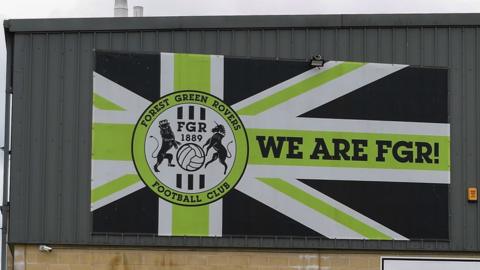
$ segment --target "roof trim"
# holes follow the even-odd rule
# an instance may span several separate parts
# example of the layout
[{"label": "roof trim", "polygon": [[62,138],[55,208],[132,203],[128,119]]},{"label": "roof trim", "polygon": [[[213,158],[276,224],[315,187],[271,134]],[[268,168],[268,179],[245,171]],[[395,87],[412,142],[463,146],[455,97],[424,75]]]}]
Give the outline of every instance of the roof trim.
[{"label": "roof trim", "polygon": [[143,30],[190,29],[205,29],[266,28],[289,28],[342,27],[385,27],[444,26],[480,26],[480,14],[466,13],[450,14],[395,14],[329,15],[265,15],[243,16],[200,16],[178,17],[165,17],[89,18],[49,19],[13,19],[4,21],[4,26],[12,32],[52,32],[75,31],[108,31]]}]

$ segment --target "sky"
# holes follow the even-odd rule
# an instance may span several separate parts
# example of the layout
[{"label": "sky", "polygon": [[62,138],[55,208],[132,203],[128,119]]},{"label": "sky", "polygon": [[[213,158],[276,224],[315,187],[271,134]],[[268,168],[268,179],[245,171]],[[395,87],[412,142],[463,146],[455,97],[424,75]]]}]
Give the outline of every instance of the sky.
[{"label": "sky", "polygon": [[[176,16],[199,15],[228,15],[251,14],[311,14],[366,13],[434,13],[457,12],[480,12],[480,0],[474,0],[364,0],[360,1],[356,0],[247,0],[177,0],[173,1],[159,0],[129,0],[129,6],[140,5],[145,6],[145,16]],[[57,17],[108,17],[114,13],[112,8],[114,0],[0,0],[0,13],[9,18],[34,18]]]},{"label": "sky", "polygon": [[[258,15],[291,14],[348,14],[403,13],[480,13],[480,0],[358,0],[229,0],[128,0],[130,16],[134,5],[144,5],[144,16],[186,16],[209,15]],[[114,0],[0,0],[0,22],[4,19],[25,18],[100,17],[112,17]],[[3,28],[0,26],[0,145],[3,145],[5,68],[6,62]],[[0,178],[3,173],[3,166],[0,164]],[[0,157],[0,163],[3,164],[3,153]],[[0,184],[0,197],[2,193]]]}]

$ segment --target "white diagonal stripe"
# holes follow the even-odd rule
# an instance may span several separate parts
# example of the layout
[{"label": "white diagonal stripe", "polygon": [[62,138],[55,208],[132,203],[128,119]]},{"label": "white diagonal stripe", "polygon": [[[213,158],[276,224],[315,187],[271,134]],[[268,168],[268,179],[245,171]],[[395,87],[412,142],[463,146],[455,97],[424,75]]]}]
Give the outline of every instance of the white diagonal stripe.
[{"label": "white diagonal stripe", "polygon": [[94,123],[122,124],[130,124],[134,125],[137,123],[138,119],[141,115],[141,112],[116,111],[102,110],[93,107]]},{"label": "white diagonal stripe", "polygon": [[[137,173],[134,166],[132,161],[121,161],[99,160],[92,160],[92,175],[91,190],[103,185],[107,184],[112,181],[116,180],[121,177],[127,175],[132,174],[136,175]],[[91,204],[91,212],[103,206],[120,199],[146,186],[140,180],[139,182],[129,186],[125,188]]]},{"label": "white diagonal stripe", "polygon": [[365,216],[343,204],[312,188],[308,186],[293,178],[289,178],[283,177],[281,179],[295,186],[305,192],[319,199],[333,207],[371,227],[396,240],[408,240],[407,238],[399,234],[377,222]]},{"label": "white diagonal stripe", "polygon": [[236,112],[254,103],[270,96],[289,87],[307,79],[317,75],[339,64],[344,62],[332,61],[328,61],[323,68],[313,68],[305,72],[298,75],[278,84],[259,93],[241,101],[231,106]]},{"label": "white diagonal stripe", "polygon": [[97,187],[105,184],[109,182],[117,179],[125,175],[130,174],[137,174],[136,170],[132,161],[123,161],[101,160],[92,160],[92,179],[91,188],[93,189]]},{"label": "white diagonal stripe", "polygon": [[135,124],[145,109],[150,103],[149,101],[105,77],[95,72],[93,74],[93,82],[94,92],[104,98],[123,108],[125,111],[108,110],[104,110],[93,107],[93,123]]},{"label": "white diagonal stripe", "polygon": [[307,92],[292,98],[260,114],[261,115],[268,116],[279,119],[288,117],[293,118],[338,98],[386,76],[407,67],[407,65],[400,65],[382,64],[368,63],[363,66],[333,80],[317,87]]},{"label": "white diagonal stripe", "polygon": [[[135,124],[138,118],[146,107],[151,103],[149,101],[105,77],[95,72],[93,74],[93,82],[94,92],[104,98],[123,108],[125,111],[117,111],[103,110],[93,107],[93,123],[98,123]],[[116,161],[92,160],[92,178],[91,189],[101,186],[128,174],[137,174],[132,161]],[[91,211],[95,210],[132,193],[144,187],[143,182],[139,182],[91,204]]]},{"label": "white diagonal stripe", "polygon": [[138,95],[118,84],[103,76],[93,71],[93,82],[94,92],[104,98],[125,109],[125,111],[117,111],[120,113],[136,114],[139,116],[141,115],[146,107],[150,105],[151,102],[144,98]]},{"label": "white diagonal stripe", "polygon": [[326,132],[330,131],[337,132],[352,132],[365,133],[388,134],[422,135],[443,136],[450,136],[450,124],[442,123],[405,122],[399,121],[360,120],[340,119],[308,118],[297,117],[295,118],[280,118],[265,116],[258,117],[252,116],[241,116],[242,121],[247,129],[251,129],[255,128],[262,129],[297,130]]},{"label": "white diagonal stripe", "polygon": [[422,183],[439,184],[450,184],[450,171],[422,170],[390,169],[358,168],[328,167],[312,166],[293,166],[259,165],[249,164],[247,169],[254,175],[258,177],[279,178],[306,179],[319,179],[318,181],[326,180],[349,181],[384,182]]},{"label": "white diagonal stripe", "polygon": [[346,239],[365,239],[365,237],[337,222],[321,214],[309,207],[259,181],[253,176],[250,174],[246,174],[236,187],[236,189],[277,211],[304,225],[317,232],[329,238]]},{"label": "white diagonal stripe", "polygon": [[91,211],[93,211],[99,208],[111,203],[124,197],[141,189],[145,187],[144,183],[143,182],[139,182],[129,186],[128,187],[99,200],[94,203],[91,204]]}]

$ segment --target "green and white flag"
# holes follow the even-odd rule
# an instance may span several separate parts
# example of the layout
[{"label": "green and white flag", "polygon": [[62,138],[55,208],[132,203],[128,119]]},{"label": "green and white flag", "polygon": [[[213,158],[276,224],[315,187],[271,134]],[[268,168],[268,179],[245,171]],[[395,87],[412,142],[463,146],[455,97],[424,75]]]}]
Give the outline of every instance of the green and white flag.
[{"label": "green and white flag", "polygon": [[448,121],[447,70],[386,64],[329,61],[321,68],[311,67],[308,62],[229,58],[224,56],[163,53],[155,54],[132,54],[96,51],[96,63],[93,76],[92,175],[91,207],[94,231],[186,236],[265,235],[311,236],[341,239],[448,239],[448,185],[450,181],[450,127]]}]

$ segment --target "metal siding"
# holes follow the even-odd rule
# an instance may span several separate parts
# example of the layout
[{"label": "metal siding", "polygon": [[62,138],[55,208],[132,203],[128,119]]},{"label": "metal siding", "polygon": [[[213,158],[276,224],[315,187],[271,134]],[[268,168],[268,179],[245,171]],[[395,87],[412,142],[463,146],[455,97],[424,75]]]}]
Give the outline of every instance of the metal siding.
[{"label": "metal siding", "polygon": [[187,52],[187,45],[188,47],[187,40],[187,31],[172,31],[173,38],[172,40],[172,44],[171,49],[172,47],[173,52],[178,53],[183,53]]},{"label": "metal siding", "polygon": [[[362,27],[359,23],[356,27],[273,28],[211,29],[142,30],[87,32],[15,33],[13,80],[14,88],[13,100],[10,241],[16,243],[36,243],[152,245],[178,246],[309,248],[356,249],[375,249],[480,250],[480,212],[478,204],[466,204],[465,191],[468,186],[480,186],[479,164],[480,140],[479,128],[480,110],[476,108],[480,101],[478,90],[479,62],[478,31],[477,27],[420,26],[413,24],[407,27]],[[275,238],[174,238],[137,235],[90,235],[90,163],[91,87],[93,59],[92,49],[208,53],[215,53],[241,57],[254,57],[306,59],[315,54],[320,54],[330,59],[449,67],[450,110],[452,149],[451,155],[452,181],[450,192],[450,242],[420,241],[398,242]],[[356,24],[355,17],[348,17],[352,25]]]},{"label": "metal siding", "polygon": [[[78,156],[78,165],[81,169],[77,172],[79,180],[76,185],[77,195],[76,232],[75,241],[80,240],[90,233],[90,184],[91,160],[91,137],[90,132],[78,132],[78,142],[79,147]],[[93,33],[84,33],[78,36],[80,40],[80,53],[79,74],[77,74],[79,81],[79,120],[77,124],[77,130],[82,131],[87,131],[91,130],[92,109],[92,83],[93,58],[92,51],[94,44]]]},{"label": "metal siding", "polygon": [[173,33],[170,31],[159,31],[161,32],[157,32],[157,39],[156,43],[157,43],[156,47],[158,51],[169,52],[171,52],[173,47],[172,44],[172,37]]},{"label": "metal siding", "polygon": [[[480,104],[479,82],[480,72],[480,41],[479,28],[475,28],[475,44],[474,42],[475,54],[475,100],[476,104]],[[477,138],[476,144],[476,148],[475,156],[477,163],[475,167],[476,181],[475,186],[480,187],[480,170],[478,164],[480,161],[480,144],[479,140],[480,134],[480,125],[476,124],[475,127],[475,138]],[[477,228],[475,233],[477,244],[477,249],[480,249],[480,209],[477,203],[475,211],[476,215],[477,213],[475,222],[474,227]],[[473,109],[475,117],[474,123],[480,123],[480,110],[476,105]]]},{"label": "metal siding", "polygon": [[27,137],[29,133],[25,132],[29,124],[28,111],[30,100],[28,93],[27,95],[28,83],[27,78],[29,77],[30,69],[27,61],[30,59],[29,55],[31,50],[28,48],[30,41],[30,36],[26,34],[15,34],[15,40],[14,57],[13,84],[18,89],[12,97],[12,136],[11,147],[12,151],[11,162],[10,201],[11,207],[10,211],[11,215],[9,227],[9,236],[15,238],[19,241],[27,241],[27,236],[26,232],[27,216],[27,195],[25,191],[29,178],[27,174],[28,155],[30,151],[27,151]]},{"label": "metal siding", "polygon": [[49,34],[47,42],[48,46],[47,50],[46,67],[47,73],[45,85],[46,93],[44,92],[46,105],[45,116],[45,143],[44,162],[45,169],[43,177],[45,177],[45,187],[50,187],[47,189],[43,189],[42,192],[44,194],[41,206],[45,209],[42,222],[44,228],[42,237],[50,238],[55,235],[58,228],[58,223],[54,224],[48,224],[47,220],[55,220],[58,215],[58,209],[56,205],[59,192],[56,181],[58,181],[59,177],[60,152],[58,139],[59,131],[58,127],[61,104],[63,100],[59,94],[61,91],[60,79],[62,66],[61,66],[62,36],[59,34]]},{"label": "metal siding", "polygon": [[336,52],[335,58],[344,60],[345,59],[349,59],[350,53],[350,49],[349,51],[350,46],[349,41],[350,37],[348,29],[338,29],[336,32],[336,39],[337,41],[335,45],[337,49]]},{"label": "metal siding", "polygon": [[147,51],[155,51],[156,49],[157,44],[156,43],[156,32],[150,31],[146,32],[142,32],[141,39],[142,50]]},{"label": "metal siding", "polygon": [[250,32],[250,37],[251,35],[250,42],[251,56],[254,57],[262,57],[263,52],[262,47],[263,47],[263,43],[262,36],[263,38],[262,31],[260,30],[255,30]]},{"label": "metal siding", "polygon": [[203,37],[203,32],[201,31],[190,31],[189,34],[188,47],[190,52],[191,51],[193,53],[201,53],[204,46]]},{"label": "metal siding", "polygon": [[351,56],[352,61],[356,61],[360,62],[364,61],[364,56],[365,58],[364,52],[365,48],[364,47],[364,35],[365,29],[361,28],[357,28],[353,29],[350,29],[349,48],[350,48],[349,53]]},{"label": "metal siding", "polygon": [[[315,55],[320,54],[321,48],[321,41],[322,43],[321,34],[321,30],[319,29],[307,29],[306,32],[306,39],[307,37],[306,44],[306,53],[307,57],[310,55]],[[266,43],[268,39],[264,42]]]},{"label": "metal siding", "polygon": [[[475,99],[475,85],[475,28],[465,28],[464,31],[462,43],[463,59],[463,69],[462,71],[464,84],[462,100],[464,101],[462,115],[464,120],[462,130],[464,137],[462,140],[464,147],[464,152],[462,158],[465,172],[464,177],[466,186],[474,186],[476,181],[476,166],[479,164],[476,158],[476,147],[474,147],[478,138],[475,133],[475,121],[475,108],[476,104]],[[467,226],[465,244],[465,249],[477,249],[478,245],[476,237],[477,231],[469,229],[476,226],[477,215],[471,215],[470,213],[475,211],[477,207],[476,204],[466,204],[466,211],[465,224],[471,224],[471,226]]]},{"label": "metal siding", "polygon": [[69,33],[65,35],[64,85],[63,89],[64,93],[63,103],[63,118],[62,125],[58,127],[62,130],[62,162],[62,178],[58,180],[62,188],[60,204],[61,204],[61,215],[58,220],[61,225],[58,239],[68,243],[73,241],[76,233],[77,199],[78,198],[76,188],[77,183],[81,181],[77,175],[78,169],[78,159],[77,155],[79,147],[77,137],[78,131],[78,110],[79,106],[78,101],[79,92],[77,75],[79,71],[79,49],[78,34],[74,33]]},{"label": "metal siding", "polygon": [[407,46],[406,40],[407,34],[407,29],[403,28],[394,28],[393,39],[394,40],[393,45],[393,52],[394,50],[393,61],[395,63],[402,64],[406,64]]},{"label": "metal siding", "polygon": [[462,131],[463,121],[461,116],[463,112],[462,99],[463,85],[461,73],[462,57],[461,45],[462,41],[462,33],[461,29],[451,28],[448,33],[449,37],[449,52],[448,56],[449,60],[449,87],[450,91],[449,102],[449,114],[451,126],[451,138],[452,142],[451,151],[451,165],[450,208],[451,225],[450,229],[453,248],[462,248],[462,244],[458,245],[465,242],[465,233],[464,220],[465,214],[464,177],[463,173],[464,169],[461,161],[461,157],[463,152],[463,144],[457,141],[462,141]]},{"label": "metal siding", "polygon": [[221,30],[220,32],[219,30],[219,42],[218,46],[219,48],[218,53],[224,55],[232,55],[232,40],[233,34],[232,36],[232,31],[225,30]]},{"label": "metal siding", "polygon": [[298,29],[313,28],[334,28],[338,27],[349,28],[367,27],[371,28],[386,27],[449,27],[476,26],[480,25],[480,15],[473,13],[469,14],[458,13],[456,14],[384,14],[320,15],[263,15],[241,16],[197,16],[175,17],[139,17],[107,18],[82,18],[60,19],[15,19],[5,21],[4,25],[12,32],[37,32],[104,31],[121,31],[188,29],[257,29],[294,28]]},{"label": "metal siding", "polygon": [[365,36],[365,40],[363,43],[364,47],[365,45],[364,52],[365,56],[364,61],[373,62],[377,62],[379,61],[378,56],[378,49],[377,51],[378,44],[378,40],[379,30],[377,29],[372,29],[370,28],[365,30],[366,31]]}]

